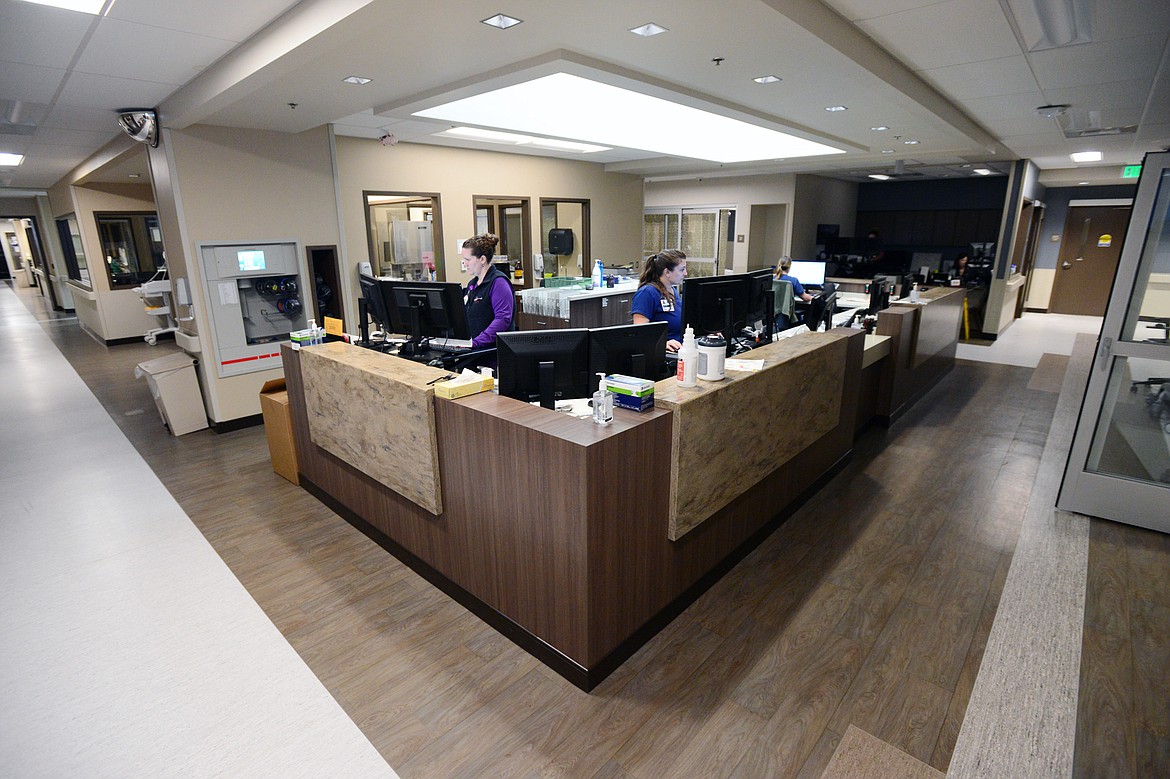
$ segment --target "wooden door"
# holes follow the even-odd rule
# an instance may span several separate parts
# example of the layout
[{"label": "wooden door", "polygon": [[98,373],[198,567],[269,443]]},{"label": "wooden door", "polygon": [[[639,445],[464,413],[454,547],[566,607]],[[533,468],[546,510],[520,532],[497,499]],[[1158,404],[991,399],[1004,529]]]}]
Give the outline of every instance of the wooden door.
[{"label": "wooden door", "polygon": [[1104,316],[1130,216],[1131,206],[1072,206],[1069,210],[1065,225],[1055,281],[1049,308],[1049,313]]}]

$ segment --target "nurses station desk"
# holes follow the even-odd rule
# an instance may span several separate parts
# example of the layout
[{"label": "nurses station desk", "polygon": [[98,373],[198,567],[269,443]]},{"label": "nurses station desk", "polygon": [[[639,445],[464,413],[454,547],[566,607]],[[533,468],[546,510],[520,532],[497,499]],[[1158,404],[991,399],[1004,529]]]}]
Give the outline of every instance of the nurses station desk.
[{"label": "nurses station desk", "polygon": [[[858,421],[866,338],[861,330],[839,329],[780,340],[745,355],[766,362],[760,372],[729,372],[725,380],[682,389],[672,378],[656,384],[656,408],[643,414],[617,408],[608,427],[486,392],[452,400],[435,397],[431,383],[446,371],[341,343],[282,350],[302,486],[437,586],[577,686],[590,690],[736,563],[844,464],[851,452]],[[874,356],[866,370],[885,379],[880,369],[890,358]],[[884,354],[896,340],[875,339]],[[901,323],[913,332],[918,319]]]}]

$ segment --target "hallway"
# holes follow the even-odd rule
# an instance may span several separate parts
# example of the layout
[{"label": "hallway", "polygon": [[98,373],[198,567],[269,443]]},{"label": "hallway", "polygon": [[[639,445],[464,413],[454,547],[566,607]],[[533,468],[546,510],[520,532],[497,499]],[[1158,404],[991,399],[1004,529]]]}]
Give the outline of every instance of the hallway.
[{"label": "hallway", "polygon": [[[313,754],[311,760],[350,760],[346,775],[392,775],[369,760],[371,743],[402,776],[819,776],[851,724],[941,770],[948,769],[998,610],[1058,398],[1049,385],[1036,390],[1030,368],[964,361],[892,430],[870,430],[859,439],[853,460],[824,490],[590,695],[572,687],[439,592],[307,494],[271,473],[262,428],[171,437],[160,424],[145,384],[131,375],[136,363],[175,349],[173,344],[102,347],[68,320],[45,311],[34,293],[1,288],[0,367],[8,384],[30,387],[14,406],[26,412],[5,427],[4,505],[18,511],[2,525],[5,635],[0,641],[3,698],[23,701],[0,715],[0,764],[40,776],[55,745],[12,736],[37,717],[60,720],[64,700],[42,695],[31,680],[57,672],[77,685],[95,735],[76,752],[96,773],[120,773],[126,755],[151,757],[126,738],[142,729],[150,678],[225,681],[198,685],[199,698],[231,713],[236,696],[249,698],[274,743]],[[1121,569],[1139,632],[1130,669],[1144,684],[1130,686],[1123,702],[1146,718],[1109,715],[1121,692],[1112,666],[1093,669],[1088,678],[1107,677],[1105,708],[1087,705],[1102,698],[1096,688],[1081,696],[1077,773],[1098,776],[1119,740],[1128,765],[1167,766],[1158,697],[1144,703],[1143,689],[1165,690],[1167,666],[1145,640],[1156,633],[1170,587],[1140,587],[1170,556],[1164,537],[1093,520],[1093,536],[1109,542],[1111,556],[1090,545],[1088,608],[1109,638],[1121,634],[1111,610]],[[94,546],[93,522],[44,534],[46,487],[34,480],[49,464],[56,484],[85,484],[84,504],[53,494],[63,519],[87,517],[122,529],[131,548],[181,524],[183,512],[210,543],[198,576],[169,548],[166,566],[137,561],[114,592],[92,588],[96,610],[111,616],[99,627],[124,647],[157,646],[156,632],[141,633],[144,620],[201,626],[195,659],[172,649],[141,679],[124,669],[103,678],[104,666],[42,651],[47,630],[62,649],[108,644],[75,632],[76,609],[68,599],[34,596],[73,558],[71,595],[86,591],[84,557],[71,558],[70,543]],[[222,755],[171,723],[195,775],[215,773],[215,757],[249,760],[242,772],[311,775],[315,761],[279,771],[238,724]],[[265,698],[282,679],[309,703]],[[50,339],[80,375],[104,410],[104,414],[49,345]],[[1093,561],[1100,558],[1114,574],[1094,590]],[[166,593],[180,609],[142,612]],[[39,529],[35,551],[13,542]],[[111,419],[141,457],[120,441]],[[38,328],[20,302],[37,311]]]}]

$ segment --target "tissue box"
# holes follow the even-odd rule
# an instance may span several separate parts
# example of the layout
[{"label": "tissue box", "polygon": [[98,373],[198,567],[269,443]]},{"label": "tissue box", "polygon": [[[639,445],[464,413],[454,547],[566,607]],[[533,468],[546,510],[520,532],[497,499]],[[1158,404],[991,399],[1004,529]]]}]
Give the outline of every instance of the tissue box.
[{"label": "tissue box", "polygon": [[640,412],[654,408],[654,382],[634,377],[614,374],[605,377],[605,383],[609,390],[613,394],[615,407],[624,408]]},{"label": "tissue box", "polygon": [[494,387],[494,379],[490,376],[482,376],[477,374],[470,376],[462,376],[434,384],[436,396],[448,399],[453,399],[490,390]]}]

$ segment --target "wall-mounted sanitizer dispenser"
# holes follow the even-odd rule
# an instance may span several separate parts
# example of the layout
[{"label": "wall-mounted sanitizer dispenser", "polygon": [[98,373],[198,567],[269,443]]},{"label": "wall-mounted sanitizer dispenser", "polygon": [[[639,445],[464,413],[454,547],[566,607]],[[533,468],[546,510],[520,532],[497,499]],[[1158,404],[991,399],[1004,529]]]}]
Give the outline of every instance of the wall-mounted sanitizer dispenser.
[{"label": "wall-mounted sanitizer dispenser", "polygon": [[304,302],[304,275],[299,265],[297,243],[259,243],[230,245],[200,245],[200,253],[206,287],[218,375],[226,377],[281,367],[279,342],[288,340],[291,331],[305,328],[307,324]]}]

